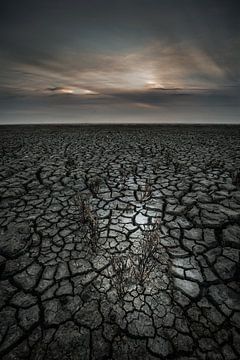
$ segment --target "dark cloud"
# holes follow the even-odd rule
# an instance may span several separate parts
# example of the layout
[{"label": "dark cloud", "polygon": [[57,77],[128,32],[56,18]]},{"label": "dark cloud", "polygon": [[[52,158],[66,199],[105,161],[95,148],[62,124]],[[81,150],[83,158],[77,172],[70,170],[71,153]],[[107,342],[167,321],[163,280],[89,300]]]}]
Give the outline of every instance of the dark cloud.
[{"label": "dark cloud", "polygon": [[52,91],[53,92],[62,90],[64,88],[60,87],[50,87],[45,90]]}]

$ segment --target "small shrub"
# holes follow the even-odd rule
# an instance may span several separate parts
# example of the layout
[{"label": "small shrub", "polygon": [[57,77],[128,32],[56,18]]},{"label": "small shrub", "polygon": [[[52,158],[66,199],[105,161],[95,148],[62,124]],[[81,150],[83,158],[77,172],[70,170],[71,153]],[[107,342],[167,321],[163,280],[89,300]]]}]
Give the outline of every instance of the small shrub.
[{"label": "small shrub", "polygon": [[91,192],[93,196],[97,196],[98,193],[100,188],[101,183],[101,179],[98,177],[93,177],[89,178],[86,178],[86,184],[89,189]]},{"label": "small shrub", "polygon": [[116,290],[119,300],[121,300],[122,301],[127,292],[126,288],[129,280],[129,276],[131,271],[131,261],[128,255],[116,255],[112,257],[111,263],[113,271],[113,278],[112,276],[113,285]]},{"label": "small shrub", "polygon": [[134,266],[133,270],[135,278],[139,283],[142,287],[147,279],[154,268],[155,265],[154,260],[154,255],[158,248],[159,237],[159,233],[158,226],[155,224],[153,230],[144,232],[144,235],[140,242],[139,250],[138,254],[134,254],[132,261]]},{"label": "small shrub", "polygon": [[68,170],[72,170],[76,168],[77,166],[75,158],[70,155],[69,155],[66,160],[65,165],[66,169]]},{"label": "small shrub", "polygon": [[183,168],[183,164],[181,162],[177,161],[173,162],[175,170],[176,175],[177,174],[181,172]]},{"label": "small shrub", "polygon": [[97,250],[97,246],[100,233],[99,232],[98,222],[93,222],[95,223],[90,223],[92,224],[88,227],[87,238],[88,241],[87,242],[92,251],[95,252]]},{"label": "small shrub", "polygon": [[79,219],[82,224],[85,224],[89,222],[91,218],[92,214],[90,213],[92,212],[90,204],[88,199],[78,193],[78,194],[75,195],[74,200],[74,204],[78,209],[78,216],[81,218]]},{"label": "small shrub", "polygon": [[91,207],[86,207],[85,212],[85,222],[87,226],[87,235],[88,243],[92,250],[95,251],[96,249],[100,233],[99,228],[99,224],[97,215],[94,213]]},{"label": "small shrub", "polygon": [[234,184],[236,187],[240,187],[240,170],[238,169],[234,171],[233,171],[231,175],[232,179],[233,186]]},{"label": "small shrub", "polygon": [[152,194],[152,185],[150,181],[148,180],[147,180],[142,190],[141,191],[140,199],[138,199],[142,202],[150,199]]},{"label": "small shrub", "polygon": [[88,199],[86,199],[80,195],[76,195],[76,200],[78,205],[80,218],[80,222],[85,225],[86,225],[86,236],[88,240],[88,243],[92,250],[95,251],[99,237],[99,225],[98,218],[96,214],[93,210],[90,204]]},{"label": "small shrub", "polygon": [[135,207],[133,204],[129,203],[128,202],[126,209],[125,210],[127,214],[132,213],[134,211]]},{"label": "small shrub", "polygon": [[129,175],[129,170],[128,170],[124,168],[120,168],[119,171],[120,176],[122,181],[126,179]]},{"label": "small shrub", "polygon": [[219,168],[224,168],[225,164],[224,161],[223,161],[219,159],[215,159],[213,158],[211,159],[207,161],[206,160],[205,167],[206,169]]}]

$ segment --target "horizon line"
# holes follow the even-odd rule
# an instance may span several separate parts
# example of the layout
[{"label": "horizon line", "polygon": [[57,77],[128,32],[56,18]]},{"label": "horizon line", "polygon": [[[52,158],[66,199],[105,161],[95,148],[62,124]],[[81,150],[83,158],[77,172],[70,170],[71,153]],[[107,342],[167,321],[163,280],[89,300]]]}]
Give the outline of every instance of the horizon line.
[{"label": "horizon line", "polygon": [[88,123],[86,122],[82,123],[76,122],[64,122],[60,123],[52,122],[48,122],[44,123],[0,123],[0,127],[5,126],[49,126],[47,125],[54,126],[99,126],[107,126],[105,125],[112,126],[140,126],[138,125],[145,126],[155,125],[160,126],[167,126],[165,125],[172,126],[180,125],[189,126],[214,126],[212,125],[221,126],[240,126],[240,122],[210,122],[206,123],[202,122],[191,123],[187,122],[149,122],[151,123],[143,122],[130,122],[126,123],[122,122],[116,122],[112,123],[108,122],[92,122]]}]

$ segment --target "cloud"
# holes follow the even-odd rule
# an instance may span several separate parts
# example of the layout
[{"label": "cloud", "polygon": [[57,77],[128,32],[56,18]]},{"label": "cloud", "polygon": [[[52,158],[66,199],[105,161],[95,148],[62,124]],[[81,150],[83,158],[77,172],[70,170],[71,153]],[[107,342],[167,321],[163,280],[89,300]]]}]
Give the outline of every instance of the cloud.
[{"label": "cloud", "polygon": [[28,62],[2,61],[3,68],[8,70],[8,74],[2,83],[13,88],[22,88],[23,91],[43,91],[48,88],[51,91],[60,91],[65,88],[84,89],[88,89],[94,92],[103,92],[112,89],[135,89],[137,90],[152,86],[166,88],[185,88],[194,87],[198,88],[203,87],[213,88],[235,84],[236,80],[229,77],[228,72],[224,66],[220,66],[215,60],[202,50],[184,43],[180,44],[167,44],[159,41],[155,41],[139,49],[135,49],[108,54],[86,52],[83,54],[75,52],[74,54],[63,51],[62,53],[48,59],[39,59],[37,63],[31,60]]},{"label": "cloud", "polygon": [[167,1],[155,0],[133,0],[129,1],[103,0],[81,1],[67,0],[43,0],[38,2],[13,0],[0,5],[0,39],[1,43],[0,58],[0,110],[26,108],[58,112],[61,107],[71,108],[75,111],[85,109],[98,112],[102,109],[123,114],[127,111],[159,111],[164,107],[173,109],[187,107],[198,112],[200,107],[209,108],[225,106],[232,111],[236,111],[240,81],[240,72],[239,68],[240,54],[239,22],[238,18],[239,2],[234,0],[211,1],[171,0]]}]

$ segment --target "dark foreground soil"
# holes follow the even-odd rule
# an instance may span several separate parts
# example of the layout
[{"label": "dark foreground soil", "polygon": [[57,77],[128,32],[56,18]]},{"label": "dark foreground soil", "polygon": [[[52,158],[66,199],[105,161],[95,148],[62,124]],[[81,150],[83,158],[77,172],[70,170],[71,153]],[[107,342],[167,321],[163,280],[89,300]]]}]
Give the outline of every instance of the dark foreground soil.
[{"label": "dark foreground soil", "polygon": [[192,359],[236,360],[240,358],[240,177],[240,127],[163,126],[103,127],[4,127],[0,128],[0,149],[1,153],[0,180],[0,356],[3,360],[25,359],[82,359]]}]

